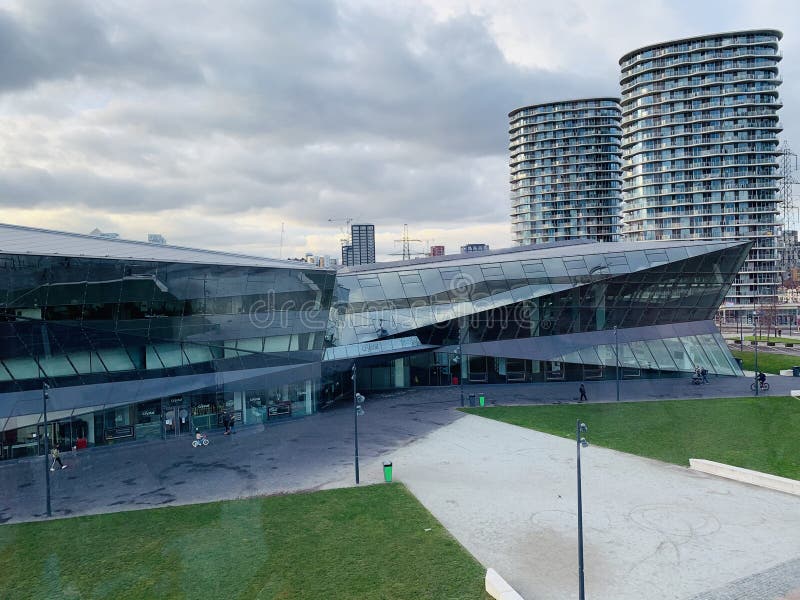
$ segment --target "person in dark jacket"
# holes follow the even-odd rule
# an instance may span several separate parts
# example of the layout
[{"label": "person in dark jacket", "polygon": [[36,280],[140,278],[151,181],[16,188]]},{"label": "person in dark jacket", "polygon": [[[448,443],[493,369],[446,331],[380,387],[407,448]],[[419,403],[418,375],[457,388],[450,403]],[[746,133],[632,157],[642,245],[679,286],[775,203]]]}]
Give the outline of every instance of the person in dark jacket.
[{"label": "person in dark jacket", "polygon": [[585,386],[582,382],[579,389],[580,395],[579,403],[580,402],[587,402],[587,398]]}]

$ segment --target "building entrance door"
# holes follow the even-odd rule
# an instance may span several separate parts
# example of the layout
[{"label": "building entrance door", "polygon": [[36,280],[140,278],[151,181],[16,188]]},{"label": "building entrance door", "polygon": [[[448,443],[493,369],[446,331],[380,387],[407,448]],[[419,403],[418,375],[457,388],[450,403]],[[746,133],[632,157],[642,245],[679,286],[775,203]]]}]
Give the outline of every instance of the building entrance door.
[{"label": "building entrance door", "polygon": [[162,412],[163,417],[164,435],[167,438],[184,435],[192,433],[192,422],[188,403],[184,402],[183,398],[169,398],[164,400],[164,406]]}]

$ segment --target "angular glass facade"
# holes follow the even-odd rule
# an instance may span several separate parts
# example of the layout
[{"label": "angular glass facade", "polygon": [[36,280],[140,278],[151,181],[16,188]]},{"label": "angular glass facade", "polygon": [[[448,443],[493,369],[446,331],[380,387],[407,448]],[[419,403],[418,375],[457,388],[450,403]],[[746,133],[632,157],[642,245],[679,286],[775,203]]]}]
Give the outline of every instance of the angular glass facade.
[{"label": "angular glass facade", "polygon": [[17,458],[43,451],[42,385],[50,384],[48,436],[60,449],[183,435],[220,426],[222,412],[233,413],[240,424],[263,423],[311,414],[321,406],[352,395],[351,367],[357,361],[359,389],[370,390],[419,385],[454,385],[461,381],[497,383],[587,379],[677,376],[703,364],[713,375],[741,374],[710,319],[747,254],[749,242],[688,242],[594,243],[584,240],[348,268],[337,273],[296,263],[0,225],[0,457]]},{"label": "angular glass facade", "polygon": [[[398,381],[428,385],[448,385],[461,378],[484,382],[537,381],[615,377],[616,357],[613,347],[619,347],[619,363],[623,377],[677,376],[700,365],[718,375],[737,375],[741,373],[711,321],[732,280],[745,259],[748,242],[685,243],[614,243],[598,244],[576,241],[493,252],[480,258],[450,257],[340,271],[327,337],[334,345],[356,349],[405,339],[410,350],[431,350],[406,359],[388,358],[358,383],[369,388],[377,371],[389,369],[380,379],[390,388]],[[459,345],[466,358],[455,370]]]},{"label": "angular glass facade", "polygon": [[623,217],[626,240],[751,239],[755,241],[747,261],[735,280],[725,303],[732,305],[751,305],[769,302],[775,297],[779,274],[778,262],[778,134],[782,129],[778,119],[779,100],[778,43],[783,34],[774,30],[755,30],[704,36],[653,45],[628,53],[620,60],[622,93]]},{"label": "angular glass facade", "polygon": [[513,238],[519,244],[541,243],[589,237],[601,241],[615,241],[619,240],[621,192],[621,137],[619,100],[615,97],[564,101],[525,107],[512,111],[509,115],[512,223]]},{"label": "angular glass facade", "polygon": [[[50,405],[54,441],[69,447],[82,437],[93,445],[134,437],[160,437],[215,426],[222,411],[235,411],[240,422],[260,422],[272,416],[309,414],[315,407],[326,326],[336,275],[331,271],[278,262],[199,251],[176,251],[164,246],[115,242],[110,256],[55,255],[65,247],[94,252],[95,238],[3,226],[0,231],[5,247],[30,248],[35,253],[49,245],[52,255],[10,252],[0,253],[0,420],[4,457],[15,457],[35,451],[40,438],[41,384],[46,380],[53,388]],[[144,252],[149,259],[121,257]]]}]

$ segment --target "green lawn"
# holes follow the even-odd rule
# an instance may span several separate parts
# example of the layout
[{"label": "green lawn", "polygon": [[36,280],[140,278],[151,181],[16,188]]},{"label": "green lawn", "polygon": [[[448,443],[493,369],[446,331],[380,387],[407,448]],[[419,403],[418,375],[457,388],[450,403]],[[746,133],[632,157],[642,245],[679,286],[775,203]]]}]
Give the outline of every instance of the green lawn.
[{"label": "green lawn", "polygon": [[[760,343],[773,342],[782,343],[800,344],[800,339],[795,338],[779,337],[773,336],[769,337],[763,336],[759,336],[758,341]],[[726,339],[733,341],[738,341],[741,337],[735,336],[725,335]],[[755,336],[744,336],[744,341],[747,342],[755,341]]]},{"label": "green lawn", "polygon": [[484,569],[402,485],[394,484],[138,511],[4,526],[0,527],[0,598],[88,599],[93,598],[185,598],[189,599],[252,598],[296,600],[341,599],[487,599],[483,586]]},{"label": "green lawn", "polygon": [[742,398],[622,403],[498,407],[462,409],[466,412],[574,439],[577,418],[583,420],[588,426],[587,440],[593,444],[681,465],[688,466],[689,458],[703,458],[800,480],[800,400],[789,397],[761,397],[757,398]]},{"label": "green lawn", "polygon": [[[767,373],[778,374],[780,370],[790,369],[794,366],[800,366],[800,356],[763,352],[758,352],[758,364],[759,370]],[[743,362],[743,369],[751,371],[755,370],[754,352],[747,352],[732,350],[733,357],[741,358]]]}]

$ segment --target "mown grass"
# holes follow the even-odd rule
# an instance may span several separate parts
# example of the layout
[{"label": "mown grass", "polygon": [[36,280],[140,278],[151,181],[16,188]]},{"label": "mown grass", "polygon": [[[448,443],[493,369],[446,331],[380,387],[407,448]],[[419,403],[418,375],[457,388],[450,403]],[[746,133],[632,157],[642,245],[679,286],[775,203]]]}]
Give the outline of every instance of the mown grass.
[{"label": "mown grass", "polygon": [[[800,366],[800,356],[787,355],[770,352],[758,352],[758,370],[766,373],[779,374],[780,370],[790,369],[794,366]],[[734,357],[742,359],[743,369],[751,371],[755,371],[755,353],[735,350],[731,350]]]},{"label": "mown grass", "polygon": [[[758,339],[759,343],[773,342],[782,343],[800,344],[800,339],[796,338],[782,337],[773,336],[769,337],[765,336],[759,336]],[[737,341],[741,338],[737,335],[737,336],[726,335],[725,338],[731,341]],[[745,342],[750,342],[756,340],[755,336],[750,335],[743,338]]]},{"label": "mown grass", "polygon": [[537,406],[519,406],[461,409],[466,412],[560,436],[574,439],[577,418],[588,425],[587,439],[592,444],[686,466],[690,458],[702,458],[800,480],[800,400],[789,397],[760,397],[625,403],[584,404]]},{"label": "mown grass", "polygon": [[484,599],[482,567],[402,485],[394,484],[148,510],[12,525],[0,527],[0,598],[115,598],[249,598],[299,600],[338,599],[417,599],[421,598]]}]

